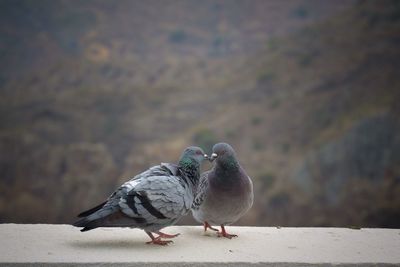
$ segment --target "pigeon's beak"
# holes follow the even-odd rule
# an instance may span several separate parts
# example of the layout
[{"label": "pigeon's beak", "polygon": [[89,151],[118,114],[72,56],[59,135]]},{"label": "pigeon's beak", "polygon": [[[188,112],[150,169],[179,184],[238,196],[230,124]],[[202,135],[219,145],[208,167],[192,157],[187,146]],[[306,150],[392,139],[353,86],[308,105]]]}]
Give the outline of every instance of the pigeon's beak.
[{"label": "pigeon's beak", "polygon": [[209,160],[209,156],[206,154],[203,155],[205,160]]},{"label": "pigeon's beak", "polygon": [[213,153],[212,153],[210,158],[209,156],[209,161],[212,162],[219,156],[215,153]]}]

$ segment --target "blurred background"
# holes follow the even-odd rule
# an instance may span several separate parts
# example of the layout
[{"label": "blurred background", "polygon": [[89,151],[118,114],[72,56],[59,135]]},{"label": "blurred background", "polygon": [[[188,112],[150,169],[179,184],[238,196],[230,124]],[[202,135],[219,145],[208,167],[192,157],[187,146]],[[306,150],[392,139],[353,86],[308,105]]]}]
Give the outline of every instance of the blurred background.
[{"label": "blurred background", "polygon": [[[0,222],[37,223],[71,223],[79,212],[98,204],[123,182],[149,167],[162,162],[176,162],[183,148],[189,145],[198,145],[209,151],[213,144],[220,141],[229,142],[237,151],[240,161],[255,183],[255,205],[237,225],[287,226],[400,227],[400,1],[395,1],[246,0],[125,1],[0,0]],[[179,223],[186,224],[195,222],[188,216]]]}]

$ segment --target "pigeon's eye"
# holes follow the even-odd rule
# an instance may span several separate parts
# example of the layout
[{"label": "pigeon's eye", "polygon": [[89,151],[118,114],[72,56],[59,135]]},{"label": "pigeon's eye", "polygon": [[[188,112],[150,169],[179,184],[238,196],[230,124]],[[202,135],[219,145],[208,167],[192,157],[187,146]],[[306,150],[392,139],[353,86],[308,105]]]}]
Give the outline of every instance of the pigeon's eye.
[{"label": "pigeon's eye", "polygon": [[225,154],[225,151],[223,150],[219,150],[215,152],[217,155],[221,156]]},{"label": "pigeon's eye", "polygon": [[197,150],[196,153],[196,155],[203,155],[203,153],[201,151]]}]

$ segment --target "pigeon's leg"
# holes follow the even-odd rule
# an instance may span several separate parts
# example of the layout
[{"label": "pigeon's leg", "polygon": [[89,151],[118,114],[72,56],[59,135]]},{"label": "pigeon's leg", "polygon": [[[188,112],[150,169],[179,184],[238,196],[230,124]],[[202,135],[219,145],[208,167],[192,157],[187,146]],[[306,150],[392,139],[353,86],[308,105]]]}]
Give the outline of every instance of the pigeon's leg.
[{"label": "pigeon's leg", "polygon": [[168,243],[173,243],[173,241],[169,240],[161,240],[161,236],[156,237],[155,238],[151,232],[145,231],[149,236],[152,240],[145,243],[148,244],[153,244],[162,245],[164,246],[170,244]]},{"label": "pigeon's leg", "polygon": [[160,236],[158,237],[165,238],[174,238],[180,235],[180,233],[174,234],[169,234],[163,233],[159,231],[156,231],[158,232],[154,232],[156,233]]},{"label": "pigeon's leg", "polygon": [[207,228],[211,229],[211,230],[219,232],[217,231],[219,230],[213,227],[206,221],[205,221],[203,225],[204,225],[204,231],[207,231]]},{"label": "pigeon's leg", "polygon": [[233,237],[237,237],[237,235],[233,234],[231,234],[227,233],[223,224],[221,226],[221,232],[218,232],[218,237],[223,237],[231,239]]}]

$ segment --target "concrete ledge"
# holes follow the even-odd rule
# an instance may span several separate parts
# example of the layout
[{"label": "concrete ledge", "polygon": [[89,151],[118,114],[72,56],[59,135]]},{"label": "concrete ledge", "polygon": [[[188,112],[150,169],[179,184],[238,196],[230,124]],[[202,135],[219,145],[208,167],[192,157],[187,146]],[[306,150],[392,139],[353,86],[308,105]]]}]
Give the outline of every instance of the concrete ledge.
[{"label": "concrete ledge", "polygon": [[366,229],[356,230],[341,228],[283,228],[279,229],[270,227],[228,227],[229,232],[236,233],[239,237],[231,240],[219,238],[212,232],[204,234],[201,226],[177,226],[164,229],[166,233],[175,233],[180,232],[181,236],[175,238],[174,243],[166,247],[144,244],[149,239],[142,230],[122,228],[102,228],[84,233],[69,225],[39,225],[0,224],[0,265],[15,266],[87,266],[91,265],[114,266],[233,266],[351,266],[383,266],[388,265],[400,266],[400,229]]}]

